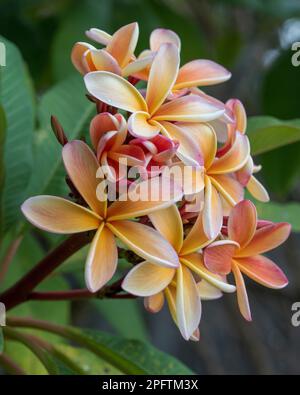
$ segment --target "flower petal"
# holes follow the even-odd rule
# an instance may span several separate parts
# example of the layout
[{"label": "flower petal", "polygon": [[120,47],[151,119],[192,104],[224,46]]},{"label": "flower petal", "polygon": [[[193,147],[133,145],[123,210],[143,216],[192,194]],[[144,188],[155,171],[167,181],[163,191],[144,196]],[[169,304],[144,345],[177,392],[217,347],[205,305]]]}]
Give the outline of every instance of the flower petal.
[{"label": "flower petal", "polygon": [[80,73],[84,75],[85,74],[89,71],[86,67],[84,62],[83,61],[83,57],[87,50],[91,50],[95,49],[95,47],[87,43],[83,42],[77,42],[73,47],[71,53],[71,59],[74,66]]},{"label": "flower petal", "polygon": [[122,27],[115,32],[112,37],[109,41],[106,50],[108,52],[116,59],[120,66],[122,68],[128,64],[133,55],[138,41],[139,31],[138,25],[136,22],[129,24]]},{"label": "flower petal", "polygon": [[108,220],[113,221],[127,219],[147,215],[154,211],[169,207],[170,206],[177,201],[181,199],[183,193],[181,188],[178,188],[176,184],[169,182],[166,178],[158,177],[154,177],[131,186],[132,187],[127,194],[121,195],[118,201],[113,202],[108,209]]},{"label": "flower petal", "polygon": [[243,167],[247,161],[249,157],[250,153],[250,147],[248,138],[240,133],[236,133],[236,137],[234,142],[231,148],[221,157],[215,159],[209,170],[209,174],[220,174],[233,172]]},{"label": "flower petal", "polygon": [[108,228],[102,225],[98,230],[92,241],[86,263],[85,270],[85,279],[88,289],[92,292],[96,292],[106,284],[113,276],[116,270],[118,259],[118,251],[114,236]]},{"label": "flower petal", "polygon": [[102,71],[95,71],[85,75],[84,80],[86,87],[90,94],[91,94],[99,100],[113,106],[130,112],[141,111],[147,111],[147,106],[145,100],[136,88],[123,78],[113,73]]},{"label": "flower petal", "polygon": [[97,149],[100,138],[107,132],[112,131],[116,131],[118,130],[118,126],[116,118],[108,112],[104,112],[104,113],[97,114],[92,120],[90,124],[90,135],[92,143],[94,148]]},{"label": "flower petal", "polygon": [[127,77],[131,75],[135,75],[151,65],[152,62],[154,58],[154,55],[150,54],[149,56],[145,56],[129,63],[126,67],[123,68],[122,73],[123,77]]},{"label": "flower petal", "polygon": [[240,258],[236,259],[236,263],[237,262],[241,271],[253,280],[259,283],[264,286],[271,288],[278,289],[285,287],[288,283],[288,279],[280,268],[271,260],[261,255],[244,258]]},{"label": "flower petal", "polygon": [[188,166],[181,162],[175,162],[169,166],[164,168],[162,175],[168,179],[169,178],[175,182],[178,186],[182,188],[185,195],[189,195],[198,193],[202,191],[204,187],[204,171],[203,167],[197,166]]},{"label": "flower petal", "polygon": [[187,165],[196,166],[203,165],[203,158],[196,143],[188,132],[181,127],[181,124],[174,124],[170,122],[161,121],[160,124],[162,127],[162,133],[166,136],[170,138],[179,142],[179,146],[177,152],[177,156]]},{"label": "flower petal", "polygon": [[223,220],[222,203],[219,194],[215,188],[212,184],[209,177],[205,176],[204,180],[205,184],[205,192],[203,214],[203,225],[205,233],[208,238],[212,239],[216,238],[219,233],[221,229]]},{"label": "flower petal", "polygon": [[175,274],[175,269],[158,266],[158,265],[145,261],[133,267],[126,276],[122,284],[122,288],[126,291],[134,295],[141,296],[149,296],[154,295],[163,290],[169,285],[173,278]]},{"label": "flower petal", "polygon": [[246,132],[247,122],[247,117],[245,109],[242,103],[242,102],[237,99],[231,99],[226,102],[226,107],[230,109],[234,115],[235,121],[233,127],[234,125],[235,130],[237,130],[241,133],[245,133]]},{"label": "flower petal", "polygon": [[123,145],[116,150],[118,151],[112,151],[108,152],[108,157],[114,160],[118,161],[122,160],[126,161],[127,166],[144,166],[146,160],[144,152],[141,148],[136,146],[130,145]]},{"label": "flower petal", "polygon": [[252,195],[253,197],[262,202],[267,202],[270,200],[269,195],[267,191],[261,183],[253,176],[251,176],[247,185],[248,192],[249,191]]},{"label": "flower petal", "polygon": [[238,252],[237,256],[242,257],[247,257],[260,254],[271,250],[277,247],[283,243],[288,237],[291,231],[291,225],[287,223],[275,223],[256,230],[252,239],[245,247]]},{"label": "flower petal", "polygon": [[97,172],[99,169],[99,164],[92,150],[83,141],[75,140],[66,144],[63,148],[62,155],[65,167],[72,182],[90,207],[94,211],[101,216],[104,217],[106,208],[106,196],[99,196],[97,189],[99,183],[97,177]]},{"label": "flower petal", "polygon": [[242,186],[235,178],[228,174],[219,174],[217,175],[209,176],[212,184],[231,207],[235,206],[239,201],[243,200],[244,194],[244,189]]},{"label": "flower petal", "polygon": [[170,43],[174,44],[180,51],[181,44],[179,36],[173,31],[168,29],[159,28],[154,30],[153,30],[150,36],[150,47],[152,51],[158,51],[161,45],[166,43]]},{"label": "flower petal", "polygon": [[92,50],[88,53],[90,53],[91,59],[96,70],[101,71],[108,71],[114,73],[118,75],[121,75],[121,69],[115,58],[106,51],[102,49],[103,50],[98,50],[94,49],[96,50]]},{"label": "flower petal", "polygon": [[234,276],[236,284],[237,290],[237,295],[239,308],[242,315],[247,321],[252,321],[251,313],[249,303],[248,297],[243,277],[239,269],[238,264],[233,261],[232,264],[232,269]]},{"label": "flower petal", "polygon": [[201,316],[201,302],[198,293],[196,283],[189,269],[182,265],[181,264],[177,271],[176,301],[176,313],[178,326],[183,337],[187,340],[192,336],[194,331],[198,328],[200,322]]},{"label": "flower petal", "polygon": [[220,276],[211,272],[205,267],[202,254],[198,253],[194,253],[187,255],[180,257],[180,261],[188,267],[201,278],[205,280],[222,291],[226,293],[231,293],[236,291],[236,287],[228,283]]},{"label": "flower petal", "polygon": [[180,254],[181,256],[189,254],[194,252],[202,248],[203,248],[212,241],[212,240],[207,237],[204,231],[203,227],[202,212],[200,212],[197,218],[195,223],[190,231],[187,235],[183,243]]},{"label": "flower petal", "polygon": [[130,117],[128,121],[128,127],[129,131],[133,136],[142,138],[146,139],[150,139],[154,137],[159,133],[160,129],[160,125],[157,123],[153,123],[149,117],[150,117],[148,113],[139,111],[134,113],[133,113]]},{"label": "flower petal", "polygon": [[107,223],[107,225],[116,236],[123,242],[134,252],[146,260],[158,265],[170,268],[175,268],[179,266],[178,255],[172,246],[161,236],[159,232],[150,227],[134,221],[116,221]]},{"label": "flower petal", "polygon": [[158,121],[162,120],[166,121],[199,122],[204,122],[219,118],[224,112],[224,107],[214,104],[207,100],[203,97],[195,95],[187,95],[171,101],[167,103],[162,105],[152,118]]},{"label": "flower petal", "polygon": [[88,30],[85,33],[87,37],[96,42],[106,46],[109,42],[111,40],[112,36],[104,31],[101,30],[96,28],[92,28]]},{"label": "flower petal", "polygon": [[174,89],[179,89],[192,87],[199,86],[205,86],[218,84],[228,80],[231,76],[230,72],[220,65],[210,60],[204,59],[198,59],[187,63],[180,68],[177,79],[175,84]]},{"label": "flower petal", "polygon": [[151,65],[146,94],[146,100],[148,107],[149,113],[152,114],[161,106],[167,97],[173,86],[177,76],[179,65],[179,52],[177,47],[173,44],[168,43],[161,45]]},{"label": "flower petal", "polygon": [[148,297],[144,298],[144,305],[147,311],[152,312],[150,313],[155,313],[159,312],[162,308],[164,304],[164,293],[162,292],[160,292],[156,294]]},{"label": "flower petal", "polygon": [[223,295],[221,291],[217,288],[213,286],[208,282],[204,280],[201,280],[201,281],[197,283],[197,286],[198,294],[201,300],[207,300],[205,301],[211,300],[215,300],[221,298]]},{"label": "flower petal", "polygon": [[95,214],[89,210],[79,205],[65,199],[53,196],[46,196],[37,196],[29,198],[22,204],[21,209],[26,218],[35,226],[43,230],[56,233],[69,234],[81,232],[90,230],[97,229],[101,222],[101,219]]},{"label": "flower petal", "polygon": [[232,259],[236,250],[240,247],[236,242],[229,240],[219,240],[214,242],[204,249],[204,254],[203,252],[205,266],[212,272],[218,274],[223,275],[228,275],[231,271],[231,267]]},{"label": "flower petal", "polygon": [[169,207],[162,210],[158,210],[151,213],[149,217],[151,221],[154,226],[162,235],[174,248],[178,253],[182,247],[183,239],[183,226],[181,217],[177,206],[173,204],[173,205]]},{"label": "flower petal", "polygon": [[247,200],[243,200],[234,207],[231,211],[228,220],[228,235],[230,239],[235,241],[239,243],[241,250],[249,243],[253,236],[256,230],[257,220],[257,214],[256,209],[254,205],[251,201]]}]

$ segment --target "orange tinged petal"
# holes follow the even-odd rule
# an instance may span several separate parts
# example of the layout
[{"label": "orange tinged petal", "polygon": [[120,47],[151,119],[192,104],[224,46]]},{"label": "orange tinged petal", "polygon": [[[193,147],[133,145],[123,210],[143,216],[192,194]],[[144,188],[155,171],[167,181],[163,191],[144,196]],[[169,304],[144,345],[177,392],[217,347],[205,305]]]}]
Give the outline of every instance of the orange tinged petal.
[{"label": "orange tinged petal", "polygon": [[144,298],[144,305],[147,311],[152,312],[150,313],[155,313],[159,312],[162,308],[164,304],[164,296],[163,292],[159,292],[158,294],[152,295],[148,297]]},{"label": "orange tinged petal", "polygon": [[66,144],[63,148],[62,155],[65,167],[71,180],[81,195],[93,211],[103,217],[105,214],[106,200],[105,196],[97,196],[97,187],[99,183],[99,179],[97,179],[97,172],[99,168],[98,162],[94,154],[87,144],[77,139]]},{"label": "orange tinged petal", "polygon": [[112,37],[109,41],[107,45],[106,50],[108,52],[116,59],[120,66],[122,68],[128,64],[134,53],[137,44],[139,32],[138,24],[135,22],[122,27],[114,33]]},{"label": "orange tinged petal", "polygon": [[153,60],[154,56],[150,53],[149,56],[145,56],[136,60],[133,61],[123,68],[122,73],[123,77],[127,77],[131,75],[135,75],[141,72],[146,68],[148,68],[151,64]]},{"label": "orange tinged petal", "polygon": [[262,202],[268,202],[270,199],[267,191],[261,183],[253,176],[251,176],[247,185],[248,192],[249,191],[252,195],[253,197]]},{"label": "orange tinged petal", "polygon": [[196,283],[189,269],[182,265],[181,264],[177,271],[176,301],[176,313],[178,326],[183,337],[187,340],[191,337],[199,325],[201,317],[201,302],[198,293]]},{"label": "orange tinged petal", "polygon": [[98,230],[92,241],[86,263],[85,272],[85,279],[88,289],[92,292],[96,292],[106,284],[113,276],[116,270],[118,259],[118,254],[117,247],[114,236],[110,230],[102,226]]},{"label": "orange tinged petal", "polygon": [[253,236],[256,230],[257,220],[257,214],[256,209],[254,205],[251,201],[247,200],[243,200],[234,207],[231,211],[228,220],[228,235],[230,239],[235,241],[239,243],[241,250],[249,243]]},{"label": "orange tinged petal", "polygon": [[154,226],[162,235],[174,248],[178,253],[182,247],[183,239],[183,226],[181,217],[177,206],[173,204],[173,205],[169,207],[162,210],[155,211],[149,214],[149,218]]},{"label": "orange tinged petal", "polygon": [[146,100],[148,107],[149,113],[152,114],[161,106],[167,97],[173,86],[177,76],[179,65],[179,52],[177,47],[173,44],[168,43],[161,45],[152,63],[150,70],[146,94]]},{"label": "orange tinged petal", "polygon": [[73,46],[71,54],[71,59],[74,66],[80,73],[84,75],[85,74],[89,71],[86,67],[83,61],[83,57],[86,52],[86,51],[95,49],[95,47],[87,43],[83,42],[78,42]]},{"label": "orange tinged petal", "polygon": [[242,315],[247,321],[252,321],[251,313],[249,303],[248,297],[243,277],[239,269],[238,264],[233,261],[232,264],[232,269],[235,279],[237,290],[237,295],[239,308]]},{"label": "orange tinged petal", "polygon": [[282,270],[271,260],[261,255],[244,258],[239,258],[235,260],[239,266],[239,268],[242,272],[253,280],[259,283],[264,286],[276,289],[280,289],[284,287],[288,284],[288,280]]},{"label": "orange tinged petal", "polygon": [[205,266],[212,272],[218,274],[222,275],[226,275],[231,272],[231,268],[232,258],[236,250],[239,246],[238,244],[230,240],[220,240],[215,242],[214,242],[204,249],[204,254],[203,252]]},{"label": "orange tinged petal", "polygon": [[212,103],[208,100],[203,97],[196,95],[187,95],[171,101],[167,103],[162,105],[152,118],[158,121],[170,121],[193,122],[204,122],[219,118],[225,111],[223,106]]},{"label": "orange tinged petal", "polygon": [[43,230],[55,233],[68,234],[76,233],[96,229],[100,226],[101,220],[98,216],[91,211],[79,205],[65,199],[53,196],[37,196],[29,198],[22,204],[21,209],[26,218],[35,226]]},{"label": "orange tinged petal", "polygon": [[150,47],[152,51],[158,51],[161,46],[162,45],[166,43],[170,43],[175,45],[180,51],[180,49],[181,44],[180,39],[176,33],[171,30],[167,29],[159,28],[154,30],[153,30],[150,36]]},{"label": "orange tinged petal", "polygon": [[277,247],[286,241],[290,233],[291,229],[291,225],[287,223],[276,223],[268,225],[256,230],[252,239],[245,247],[238,252],[237,256],[242,257],[247,257],[260,254],[271,250]]},{"label": "orange tinged petal", "polygon": [[108,71],[116,74],[121,75],[121,69],[114,57],[110,55],[107,51],[103,50],[98,50],[94,49],[96,50],[91,50],[90,53],[91,59],[96,70],[103,71]]},{"label": "orange tinged petal", "polygon": [[247,117],[245,109],[242,103],[237,99],[231,99],[226,102],[226,107],[227,107],[231,110],[234,115],[235,121],[235,127],[240,133],[244,133],[246,132],[247,122]]},{"label": "orange tinged petal", "polygon": [[107,132],[112,131],[117,131],[118,129],[118,124],[116,118],[112,115],[109,113],[105,112],[103,113],[97,114],[92,120],[90,124],[90,135],[92,143],[94,148],[97,149],[100,138]]},{"label": "orange tinged petal", "polygon": [[217,175],[211,175],[210,178],[212,185],[217,189],[221,196],[225,199],[226,203],[232,207],[242,200],[244,196],[244,189],[242,186],[235,178],[228,174],[219,174]]},{"label": "orange tinged petal", "polygon": [[212,241],[212,240],[207,237],[204,231],[203,226],[202,213],[200,212],[195,223],[190,231],[186,237],[183,243],[180,254],[181,256],[189,254],[198,250],[201,248],[203,248]]},{"label": "orange tinged petal", "polygon": [[174,89],[179,89],[200,86],[205,86],[218,84],[228,80],[231,76],[230,72],[220,65],[210,60],[202,59],[198,59],[187,63],[179,69],[178,77],[175,84]]},{"label": "orange tinged petal", "polygon": [[222,203],[219,194],[215,188],[212,184],[209,177],[205,175],[204,183],[205,181],[205,193],[203,213],[203,225],[205,233],[208,238],[212,239],[216,238],[219,233],[221,229],[223,220]]},{"label": "orange tinged petal", "polygon": [[204,280],[201,280],[201,281],[197,283],[197,286],[198,294],[201,300],[215,300],[221,298],[223,294],[222,293],[219,289],[213,286],[208,282]]},{"label": "orange tinged petal", "polygon": [[146,260],[158,265],[170,268],[176,268],[179,264],[178,255],[172,246],[161,236],[159,232],[150,227],[134,221],[116,221],[107,223],[107,225],[112,232],[135,253]]},{"label": "orange tinged petal", "polygon": [[93,96],[109,105],[131,112],[142,111],[147,111],[147,106],[145,100],[136,88],[125,79],[115,74],[104,71],[95,71],[85,75],[84,80],[87,89]]},{"label": "orange tinged petal", "polygon": [[149,296],[154,295],[163,290],[170,284],[175,274],[175,269],[158,266],[158,265],[145,261],[133,267],[130,271],[126,276],[122,284],[122,288],[126,291],[134,295],[141,296]]},{"label": "orange tinged petal", "polygon": [[133,136],[148,139],[155,137],[159,132],[161,128],[159,124],[155,122],[155,123],[151,121],[150,116],[147,112],[146,112],[138,111],[140,112],[136,112],[131,115],[128,121],[128,128],[130,132]]}]

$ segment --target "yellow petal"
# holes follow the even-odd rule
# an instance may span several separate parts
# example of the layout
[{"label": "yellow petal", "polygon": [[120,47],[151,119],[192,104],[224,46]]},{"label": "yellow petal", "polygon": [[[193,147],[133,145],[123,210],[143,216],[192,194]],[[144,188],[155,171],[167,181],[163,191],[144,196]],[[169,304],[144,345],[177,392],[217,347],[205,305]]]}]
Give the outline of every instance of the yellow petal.
[{"label": "yellow petal", "polygon": [[183,241],[183,226],[181,217],[177,206],[173,204],[173,205],[167,208],[153,212],[149,216],[151,221],[154,226],[162,235],[174,248],[177,252],[180,251]]},{"label": "yellow petal", "polygon": [[121,75],[121,69],[114,57],[110,55],[107,51],[103,50],[91,50],[90,52],[91,58],[96,70],[103,71],[108,71],[116,74]]},{"label": "yellow petal", "polygon": [[198,122],[204,122],[219,118],[224,112],[224,107],[214,104],[207,100],[203,97],[195,95],[187,95],[171,101],[167,103],[162,105],[152,118],[158,121],[164,120],[165,121]]},{"label": "yellow petal", "polygon": [[154,295],[163,290],[169,285],[173,278],[175,274],[175,269],[158,266],[158,265],[145,261],[133,267],[130,271],[126,276],[122,284],[123,289],[131,294],[139,296],[149,296]]},{"label": "yellow petal", "polygon": [[210,175],[210,179],[213,186],[217,189],[220,194],[231,207],[230,208],[234,206],[243,199],[244,195],[244,188],[235,178],[228,174],[220,174],[216,175]]},{"label": "yellow petal", "polygon": [[166,288],[164,292],[167,300],[168,305],[172,318],[176,325],[177,325],[176,308],[176,288],[170,285],[170,286]]},{"label": "yellow petal", "polygon": [[228,283],[220,276],[216,274],[212,273],[205,267],[202,254],[194,253],[189,255],[181,256],[180,261],[189,268],[201,278],[205,280],[222,291],[226,293],[231,293],[236,291],[236,287]]},{"label": "yellow petal", "polygon": [[146,260],[158,265],[170,268],[175,268],[179,266],[178,255],[174,249],[159,233],[159,232],[150,227],[134,221],[116,221],[107,223],[107,225],[116,236],[134,252]]},{"label": "yellow petal", "polygon": [[85,279],[88,289],[92,292],[96,292],[106,284],[113,276],[116,270],[118,259],[118,251],[114,236],[110,230],[102,226],[98,230],[92,241],[86,263],[85,270]]},{"label": "yellow petal", "polygon": [[68,200],[53,196],[37,196],[27,199],[22,205],[21,209],[26,218],[35,226],[43,230],[55,233],[68,234],[81,232],[90,230],[97,229],[101,222],[101,219],[95,214],[89,210]]},{"label": "yellow petal", "polygon": [[154,56],[152,54],[148,56],[145,56],[129,63],[126,67],[123,68],[122,73],[123,77],[127,77],[131,75],[134,75],[140,72],[149,66],[150,66],[154,58]]},{"label": "yellow petal", "polygon": [[231,76],[230,72],[220,65],[210,60],[202,59],[197,59],[189,62],[180,68],[178,76],[174,88],[179,89],[200,86],[206,86],[221,83],[228,80]]},{"label": "yellow petal", "polygon": [[83,141],[75,140],[68,143],[64,146],[62,154],[65,167],[71,180],[81,195],[85,200],[92,210],[104,218],[106,205],[106,196],[97,196],[97,188],[99,183],[99,179],[97,179],[97,173],[99,166],[97,159],[91,149]]},{"label": "yellow petal", "polygon": [[156,294],[145,298],[144,299],[144,305],[147,311],[152,312],[150,313],[155,313],[159,312],[162,308],[164,304],[164,296],[163,292],[160,292]]},{"label": "yellow petal", "polygon": [[171,90],[177,77],[179,65],[179,55],[178,48],[173,44],[168,43],[161,45],[152,63],[150,70],[146,94],[146,100],[150,114],[153,114],[163,103]]},{"label": "yellow petal", "polygon": [[197,289],[196,283],[189,269],[182,265],[181,264],[177,271],[176,301],[176,313],[178,326],[183,337],[187,340],[191,337],[199,325],[201,317],[201,304]]},{"label": "yellow petal", "polygon": [[252,194],[253,197],[262,202],[267,202],[270,200],[269,195],[267,191],[261,183],[253,176],[251,176],[247,186],[248,191]]},{"label": "yellow petal", "polygon": [[139,32],[138,24],[135,22],[122,27],[114,33],[112,37],[109,41],[106,50],[108,52],[114,57],[119,64],[121,68],[122,68],[128,64],[134,53],[137,43]]},{"label": "yellow petal", "polygon": [[176,33],[171,30],[167,29],[159,28],[154,30],[153,30],[150,36],[150,47],[152,51],[158,51],[161,45],[167,43],[171,43],[175,45],[179,50],[180,51],[181,44],[180,39]]},{"label": "yellow petal", "polygon": [[211,242],[212,240],[207,237],[204,231],[203,226],[202,216],[202,212],[200,212],[197,218],[195,223],[185,239],[180,253],[181,256],[189,254],[198,250],[201,248],[203,248]]},{"label": "yellow petal", "polygon": [[102,101],[117,108],[119,108],[130,112],[143,111],[147,112],[147,106],[143,97],[135,87],[123,78],[113,73],[102,71],[95,71],[85,75],[84,80],[87,89],[93,96]]},{"label": "yellow petal", "polygon": [[71,53],[71,59],[74,66],[80,73],[84,75],[85,74],[89,71],[86,67],[83,61],[83,57],[86,52],[86,51],[95,49],[95,47],[87,43],[83,42],[77,42],[73,47]]},{"label": "yellow petal", "polygon": [[198,294],[201,300],[213,300],[221,298],[223,294],[222,293],[219,289],[213,286],[208,282],[204,280],[201,280],[197,285]]},{"label": "yellow petal", "polygon": [[145,112],[134,112],[130,117],[128,121],[128,129],[133,136],[148,139],[155,137],[159,132],[160,130],[160,125],[157,123],[152,123],[149,114]]},{"label": "yellow petal", "polygon": [[205,233],[208,238],[212,239],[216,238],[220,231],[222,226],[223,220],[222,204],[220,199],[219,194],[215,188],[212,184],[209,177],[205,175],[205,193],[203,213],[203,225]]},{"label": "yellow petal", "polygon": [[169,207],[175,202],[181,199],[183,193],[181,188],[177,187],[176,184],[161,177],[154,177],[137,184],[130,189],[128,194],[121,195],[118,201],[115,201],[108,209],[108,220],[111,221],[133,218],[149,214],[154,211]]},{"label": "yellow petal", "polygon": [[85,32],[87,37],[94,41],[106,46],[109,42],[111,40],[112,36],[104,31],[96,28],[91,28]]},{"label": "yellow petal", "polygon": [[232,269],[235,279],[237,290],[237,295],[239,308],[242,315],[247,321],[251,321],[252,319],[251,314],[248,297],[243,277],[237,264],[233,261],[232,264]]}]

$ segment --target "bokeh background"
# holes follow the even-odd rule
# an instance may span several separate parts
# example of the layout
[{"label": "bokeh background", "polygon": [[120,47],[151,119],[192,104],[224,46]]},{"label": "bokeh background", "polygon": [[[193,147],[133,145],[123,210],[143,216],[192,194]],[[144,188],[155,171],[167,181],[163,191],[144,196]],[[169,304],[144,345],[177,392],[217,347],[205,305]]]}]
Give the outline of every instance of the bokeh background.
[{"label": "bokeh background", "polygon": [[[300,118],[300,67],[294,67],[291,62],[291,44],[300,40],[300,0],[100,0],[1,0],[0,5],[0,34],[17,45],[26,61],[38,98],[53,85],[69,77],[74,71],[70,59],[70,51],[75,41],[87,41],[83,32],[90,27],[97,27],[112,33],[120,26],[135,21],[139,21],[140,31],[139,50],[148,47],[149,34],[154,28],[163,27],[173,29],[180,35],[182,42],[182,62],[197,58],[207,58],[217,61],[232,71],[233,76],[230,82],[206,90],[224,101],[234,96],[243,101],[249,115],[268,115],[287,120]],[[271,256],[286,272],[290,280],[290,285],[282,291],[268,290],[247,281],[254,323],[245,323],[238,313],[235,295],[228,295],[216,302],[204,303],[201,327],[201,339],[200,343],[184,342],[173,324],[166,308],[157,315],[146,314],[140,301],[109,301],[75,302],[70,306],[63,303],[58,307],[52,303],[38,307],[51,317],[51,311],[57,308],[63,313],[68,315],[73,324],[103,329],[129,337],[142,339],[177,357],[198,374],[300,374],[300,327],[293,327],[291,323],[291,305],[300,300],[300,237],[295,231],[288,241]],[[294,230],[300,230],[300,210],[298,205],[300,193],[300,143],[295,143],[257,157],[255,162],[264,165],[260,177],[269,190],[272,200],[277,203],[276,219],[284,219],[286,215],[285,206],[292,210]],[[49,249],[52,243],[36,234],[35,238],[40,246],[25,244],[20,246],[19,258],[36,262],[41,250]],[[67,269],[63,273],[64,280],[78,287],[82,275],[83,259],[78,255],[74,264],[79,266],[78,275],[70,274]],[[26,352],[21,348],[18,355]]]}]

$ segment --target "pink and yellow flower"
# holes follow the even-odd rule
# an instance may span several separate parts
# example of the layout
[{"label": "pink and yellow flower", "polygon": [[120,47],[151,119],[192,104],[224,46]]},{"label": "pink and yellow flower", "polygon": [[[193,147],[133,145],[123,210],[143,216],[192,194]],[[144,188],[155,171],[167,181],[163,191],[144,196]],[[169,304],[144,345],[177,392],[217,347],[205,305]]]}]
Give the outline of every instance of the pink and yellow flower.
[{"label": "pink and yellow flower", "polygon": [[[30,198],[23,203],[22,210],[27,219],[37,227],[50,232],[68,234],[96,230],[88,255],[85,268],[85,276],[87,287],[93,292],[98,290],[111,279],[115,272],[117,266],[118,254],[115,236],[139,256],[155,264],[168,267],[175,267],[179,265],[177,254],[173,247],[159,233],[150,227],[130,219],[142,216],[171,205],[182,197],[182,192],[174,186],[169,201],[165,201],[161,198],[156,200],[144,199],[122,201],[122,197],[107,207],[107,197],[103,188],[98,189],[98,181],[96,177],[99,167],[97,159],[91,150],[84,142],[75,140],[65,145],[63,149],[63,160],[68,174],[73,183],[85,201],[88,207],[84,207],[63,198],[52,196],[37,196]],[[160,191],[163,182],[161,178],[156,177],[137,185],[136,189],[140,191],[149,188],[153,191]],[[161,197],[159,193],[154,195]]]},{"label": "pink and yellow flower", "polygon": [[244,200],[235,206],[232,210],[228,219],[227,229],[229,239],[222,239],[211,244],[204,249],[204,262],[208,270],[220,275],[227,275],[232,271],[236,281],[238,302],[241,313],[247,321],[251,321],[251,315],[248,298],[242,273],[261,284],[269,288],[279,289],[284,287],[288,284],[288,280],[280,268],[270,259],[260,254],[270,251],[284,242],[289,236],[291,229],[290,223],[266,223],[257,229],[257,214],[255,206],[250,201]]}]

